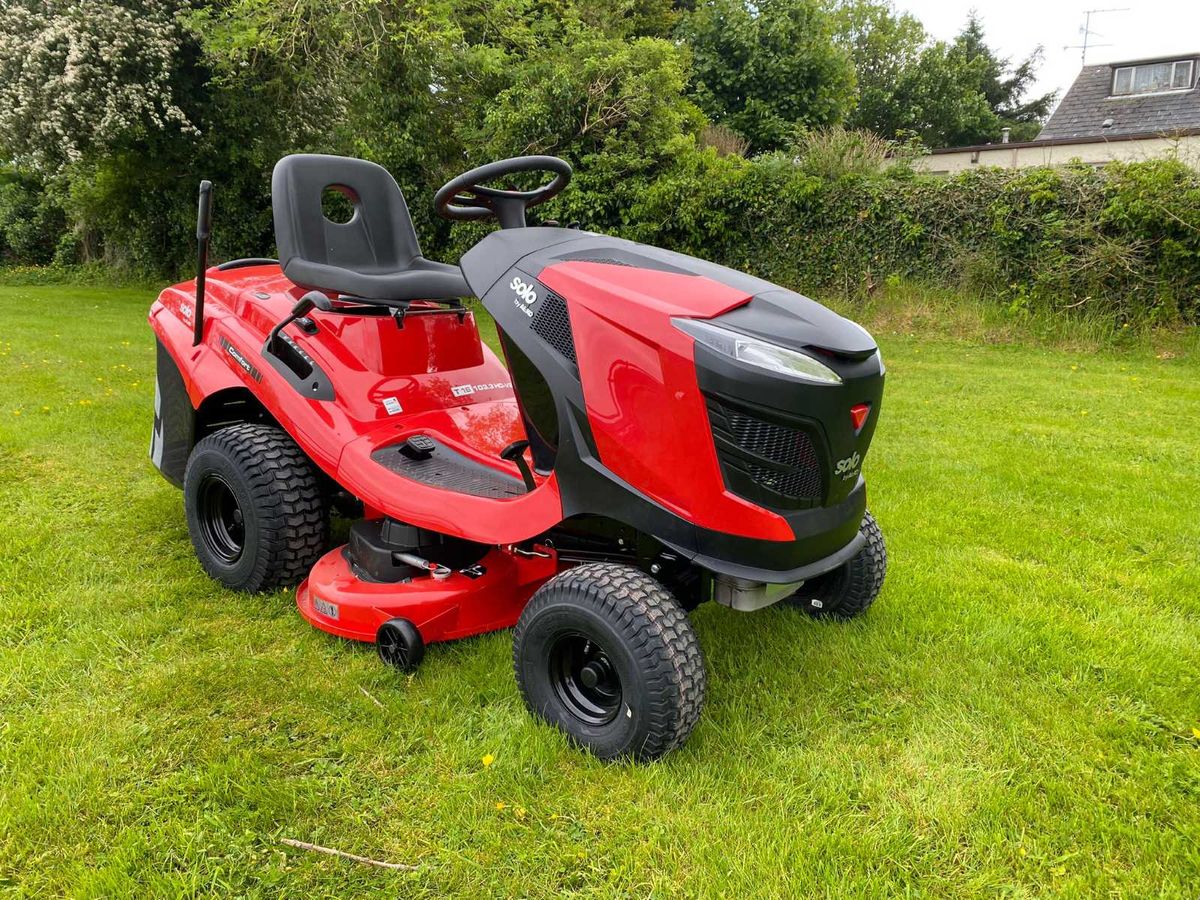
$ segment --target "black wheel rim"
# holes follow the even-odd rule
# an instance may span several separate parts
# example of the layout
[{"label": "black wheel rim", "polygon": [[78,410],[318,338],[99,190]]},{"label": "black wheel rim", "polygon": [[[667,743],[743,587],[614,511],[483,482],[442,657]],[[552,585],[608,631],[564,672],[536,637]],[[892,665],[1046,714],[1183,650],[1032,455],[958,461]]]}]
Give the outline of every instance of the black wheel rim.
[{"label": "black wheel rim", "polygon": [[402,669],[407,667],[409,658],[409,651],[407,645],[397,629],[390,627],[384,627],[377,636],[377,647],[380,657],[386,664]]},{"label": "black wheel rim", "polygon": [[245,528],[243,512],[231,488],[220,475],[210,474],[205,476],[200,487],[198,508],[202,535],[207,548],[224,564],[233,564],[241,557],[245,544]]},{"label": "black wheel rim", "polygon": [[623,698],[620,679],[608,655],[600,645],[583,634],[569,633],[561,636],[552,645],[548,660],[551,685],[563,706],[575,717],[586,724],[596,726],[610,723],[620,712]]}]

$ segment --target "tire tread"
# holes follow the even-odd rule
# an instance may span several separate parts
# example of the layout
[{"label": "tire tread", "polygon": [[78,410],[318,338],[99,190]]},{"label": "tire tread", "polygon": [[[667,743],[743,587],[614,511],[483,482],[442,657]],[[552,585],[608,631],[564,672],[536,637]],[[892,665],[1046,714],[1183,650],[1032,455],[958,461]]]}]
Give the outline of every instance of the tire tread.
[{"label": "tire tread", "polygon": [[656,758],[681,746],[698,722],[702,709],[707,685],[703,654],[686,613],[664,586],[640,569],[613,563],[588,563],[565,571],[543,585],[530,600],[514,631],[514,667],[518,684],[532,714],[540,717],[542,711],[532,708],[518,652],[526,629],[539,611],[558,601],[562,591],[584,596],[617,627],[644,664],[649,727],[645,745],[630,750],[630,755],[643,760]]},{"label": "tire tread", "polygon": [[803,587],[788,602],[803,609],[814,617],[848,620],[864,613],[874,602],[880,593],[887,571],[888,557],[883,533],[871,512],[865,512],[859,531],[866,540],[865,546],[854,558],[835,571],[820,577],[813,585]]},{"label": "tire tread", "polygon": [[[277,427],[255,423],[240,423],[222,428],[199,441],[193,451],[193,456],[206,450],[216,451],[227,458],[247,479],[252,500],[260,516],[261,545],[254,568],[238,587],[251,593],[296,584],[304,577],[326,549],[328,530],[328,512],[315,467],[290,437]],[[212,577],[220,579],[220,574],[212,570],[201,554],[201,562]]]}]

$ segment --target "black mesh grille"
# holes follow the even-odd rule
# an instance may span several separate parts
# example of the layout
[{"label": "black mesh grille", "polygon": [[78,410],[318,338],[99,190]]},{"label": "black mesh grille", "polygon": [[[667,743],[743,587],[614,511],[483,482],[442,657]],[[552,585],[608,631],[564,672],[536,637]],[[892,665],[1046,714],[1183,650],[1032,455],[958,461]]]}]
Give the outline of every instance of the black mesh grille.
[{"label": "black mesh grille", "polygon": [[784,425],[764,420],[727,408],[726,417],[736,443],[747,451],[789,468],[800,468],[818,471],[818,460],[811,439],[807,433]]},{"label": "black mesh grille", "polygon": [[819,472],[813,469],[795,469],[782,471],[771,469],[751,463],[743,463],[744,468],[753,480],[760,485],[783,495],[803,499],[818,499],[821,494],[821,480]]},{"label": "black mesh grille", "polygon": [[534,332],[562,355],[573,363],[577,363],[576,353],[571,330],[569,316],[565,302],[559,295],[548,291],[542,301],[531,322],[531,327]]},{"label": "black mesh grille", "polygon": [[727,467],[745,473],[756,485],[794,500],[819,501],[824,493],[824,482],[820,458],[811,435],[804,429],[766,420],[744,411],[732,408],[714,400],[709,400],[710,419],[716,436],[739,448],[743,453],[735,453],[718,441],[718,455]]}]

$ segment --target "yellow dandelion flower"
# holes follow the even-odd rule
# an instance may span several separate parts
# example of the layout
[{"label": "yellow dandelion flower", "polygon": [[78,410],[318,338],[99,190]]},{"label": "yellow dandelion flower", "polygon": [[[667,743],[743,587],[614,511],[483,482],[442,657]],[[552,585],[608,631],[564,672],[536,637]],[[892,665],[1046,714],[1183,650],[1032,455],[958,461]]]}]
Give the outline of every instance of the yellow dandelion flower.
[{"label": "yellow dandelion flower", "polygon": [[506,802],[500,801],[496,801],[495,806],[496,810],[503,811],[507,806]]},{"label": "yellow dandelion flower", "polygon": [[482,764],[485,768],[490,767],[493,763],[495,759],[493,755],[489,753],[481,757]]}]

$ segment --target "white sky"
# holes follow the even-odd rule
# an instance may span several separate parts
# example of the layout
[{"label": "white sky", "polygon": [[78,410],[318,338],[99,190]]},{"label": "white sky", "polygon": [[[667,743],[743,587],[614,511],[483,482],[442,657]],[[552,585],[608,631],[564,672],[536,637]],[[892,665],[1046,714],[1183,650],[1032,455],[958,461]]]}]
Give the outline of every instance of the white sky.
[{"label": "white sky", "polygon": [[935,39],[951,39],[960,29],[973,5],[983,21],[989,45],[1015,60],[1023,58],[1039,44],[1044,47],[1044,61],[1039,70],[1038,94],[1057,89],[1061,98],[1080,70],[1080,49],[1064,49],[1064,45],[1081,45],[1085,8],[1126,8],[1130,11],[1092,14],[1087,64],[1200,51],[1200,3],[1181,0],[1039,0],[975,0],[961,5],[937,0],[894,0],[896,7],[917,16]]}]

